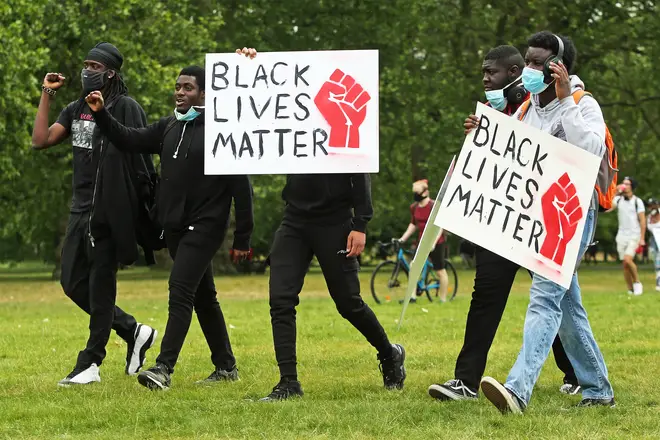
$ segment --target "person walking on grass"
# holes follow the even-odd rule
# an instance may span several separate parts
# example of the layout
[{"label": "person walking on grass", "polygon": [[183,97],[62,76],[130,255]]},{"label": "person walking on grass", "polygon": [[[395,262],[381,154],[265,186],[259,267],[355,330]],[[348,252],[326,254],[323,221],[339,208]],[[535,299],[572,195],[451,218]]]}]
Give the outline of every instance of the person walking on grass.
[{"label": "person walking on grass", "polygon": [[651,232],[650,244],[654,259],[654,263],[656,282],[655,290],[660,292],[660,243],[657,238],[660,237],[660,202],[654,198],[650,198],[647,203],[650,211],[648,216],[647,225],[647,230]]},{"label": "person walking on grass", "polygon": [[[430,396],[440,401],[474,400],[478,398],[479,383],[486,368],[488,354],[502,318],[515,278],[520,266],[478,245],[475,252],[476,266],[474,289],[466,322],[464,342],[455,364],[454,378],[444,383],[432,384],[428,390]],[[514,114],[529,94],[521,85],[521,77],[524,61],[518,49],[512,46],[505,45],[492,48],[486,55],[482,65],[483,83],[488,101],[487,105],[508,115]],[[558,389],[565,394],[576,394],[581,390],[573,368],[567,356],[559,336],[556,336],[552,346],[557,366],[564,374],[563,385]],[[473,118],[468,118],[465,124],[466,130],[473,126],[474,122]]]},{"label": "person walking on grass", "polygon": [[83,97],[93,90],[98,90],[111,107],[112,114],[126,126],[143,127],[146,123],[145,113],[138,103],[128,96],[128,91],[120,73],[124,58],[116,47],[104,41],[91,49],[83,62],[81,97],[67,105],[61,112],[56,122],[49,127],[48,122],[49,106],[66,79],[61,73],[48,73],[44,78],[41,97],[32,134],[33,149],[41,150],[56,146],[71,137],[73,149],[73,194],[68,223],[61,254],[61,285],[66,295],[79,307],[89,315],[89,336],[85,349],[80,352],[73,370],[59,382],[60,386],[101,382],[99,369],[106,355],[106,346],[112,329],[127,343],[125,372],[129,375],[136,374],[144,364],[146,352],[153,344],[157,336],[157,330],[137,322],[134,317],[116,306],[117,286],[116,277],[119,264],[132,265],[138,258],[137,215],[141,182],[147,181],[137,176],[154,169],[150,155],[123,154],[118,150],[122,147],[97,132],[95,117]]},{"label": "person walking on grass", "polygon": [[637,266],[634,260],[638,248],[645,245],[646,223],[644,202],[633,193],[637,186],[636,181],[631,177],[625,177],[617,195],[614,199],[611,210],[617,210],[618,220],[618,229],[616,237],[617,250],[620,258],[623,262],[623,269],[624,277],[628,290],[628,294],[643,295],[643,286],[640,280]]},{"label": "person walking on grass", "polygon": [[[217,299],[213,276],[212,259],[221,246],[229,223],[232,199],[235,207],[236,225],[232,249],[235,261],[248,257],[253,226],[252,187],[246,175],[232,176],[204,175],[204,129],[205,73],[203,68],[191,65],[181,70],[175,85],[175,109],[172,115],[144,128],[137,129],[125,127],[106,110],[102,94],[96,91],[89,94],[86,99],[102,132],[126,151],[160,154],[162,172],[158,206],[159,218],[173,264],[169,280],[168,320],[156,364],[138,375],[139,384],[153,390],[169,389],[173,372],[190,326],[194,309],[208,345],[215,368],[208,378],[199,382],[208,384],[239,379],[223,313]],[[256,56],[256,50],[245,48],[236,52],[252,58]]]},{"label": "person walking on grass", "polygon": [[[522,348],[504,384],[491,377],[481,379],[481,388],[486,398],[502,412],[523,413],[529,404],[533,389],[551,349],[553,340],[558,333],[577,376],[583,398],[578,406],[615,406],[614,395],[603,356],[596,341],[584,308],[577,273],[579,262],[592,241],[596,225],[596,211],[599,207],[598,193],[595,189],[586,216],[586,221],[580,242],[579,255],[571,283],[568,289],[534,273],[530,294],[530,301],[524,323]],[[601,158],[601,165],[610,159],[605,137],[607,130],[598,101],[586,93],[576,100],[573,93],[584,93],[584,85],[578,77],[570,74],[575,63],[577,51],[571,40],[543,31],[529,37],[522,78],[524,87],[533,95],[528,103],[518,109],[514,117],[535,128],[542,130]],[[609,187],[609,174],[598,175],[598,188]],[[469,129],[477,128],[476,122]]]},{"label": "person walking on grass", "polygon": [[[429,196],[428,180],[424,179],[413,183],[413,191],[415,202],[410,206],[411,220],[407,229],[399,239],[402,244],[406,241],[418,230],[418,236],[420,241],[425,228],[430,216],[434,202]],[[449,280],[446,269],[445,259],[446,251],[446,240],[444,231],[438,238],[434,247],[429,256],[439,280],[439,296],[441,303],[446,301]],[[412,297],[410,302],[416,302],[416,298]]]},{"label": "person walking on grass", "polygon": [[297,373],[296,338],[296,309],[306,274],[313,257],[317,257],[329,291],[339,313],[357,329],[378,352],[378,356],[385,389],[402,389],[406,375],[404,364],[405,350],[401,345],[390,343],[385,331],[373,312],[360,296],[359,264],[357,258],[364,249],[366,241],[366,227],[373,215],[369,174],[337,174],[333,175],[288,175],[282,197],[286,203],[283,219],[275,235],[270,254],[271,267],[269,284],[270,312],[275,352],[280,374],[280,381],[262,401],[276,401],[302,396],[303,392]]}]

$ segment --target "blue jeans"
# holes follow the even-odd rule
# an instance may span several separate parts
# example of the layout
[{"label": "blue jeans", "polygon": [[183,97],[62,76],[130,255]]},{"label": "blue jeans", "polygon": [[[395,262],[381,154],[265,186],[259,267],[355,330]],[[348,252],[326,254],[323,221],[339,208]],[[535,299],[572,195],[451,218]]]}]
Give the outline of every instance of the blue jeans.
[{"label": "blue jeans", "polygon": [[[581,294],[576,271],[573,275],[571,284],[568,290],[549,280],[534,273],[530,294],[530,301],[525,319],[522,348],[504,386],[527,405],[531,397],[533,388],[540,374],[542,367],[550,352],[555,335],[558,333],[581,386],[583,398],[608,399],[613,397],[613,391],[609,381],[607,369],[601,352],[594,338],[581,298]],[[595,211],[589,209],[581,241],[578,262],[581,259],[591,240],[595,226]]]}]

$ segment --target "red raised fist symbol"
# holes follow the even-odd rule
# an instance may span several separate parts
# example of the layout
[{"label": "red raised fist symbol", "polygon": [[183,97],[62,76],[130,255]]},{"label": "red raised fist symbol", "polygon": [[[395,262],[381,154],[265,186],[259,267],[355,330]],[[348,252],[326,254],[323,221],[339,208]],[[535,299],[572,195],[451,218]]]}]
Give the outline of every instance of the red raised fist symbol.
[{"label": "red raised fist symbol", "polygon": [[540,254],[550,259],[560,266],[563,262],[567,245],[575,235],[578,222],[583,218],[583,212],[580,206],[575,187],[567,173],[564,173],[544,194],[541,199],[543,218],[546,230],[546,236],[540,250]]},{"label": "red raised fist symbol", "polygon": [[359,128],[366,116],[367,109],[366,104],[371,98],[368,92],[349,75],[344,74],[340,69],[336,69],[325,83],[321,87],[314,100],[317,107],[322,115],[331,127],[328,146],[333,147],[340,147],[359,148],[360,144],[359,137]]}]

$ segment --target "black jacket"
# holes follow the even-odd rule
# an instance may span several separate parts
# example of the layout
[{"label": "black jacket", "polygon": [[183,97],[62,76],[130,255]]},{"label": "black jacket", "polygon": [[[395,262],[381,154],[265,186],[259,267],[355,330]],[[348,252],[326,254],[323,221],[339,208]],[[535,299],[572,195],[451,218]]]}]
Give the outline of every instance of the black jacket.
[{"label": "black jacket", "polygon": [[[109,234],[114,243],[118,262],[125,265],[134,264],[138,257],[138,243],[143,247],[147,261],[153,261],[153,252],[140,239],[140,203],[148,193],[147,183],[150,174],[155,172],[150,155],[124,154],[115,143],[101,133],[94,135],[93,163],[96,167],[95,179],[90,217],[90,239]],[[144,127],[146,123],[146,115],[138,103],[128,96],[121,96],[108,104],[111,113],[126,125],[134,127]]]},{"label": "black jacket", "polygon": [[373,213],[370,178],[368,174],[322,174],[318,175],[288,175],[286,185],[282,193],[282,197],[286,203],[284,218],[297,222],[324,224],[338,224],[353,217],[353,231],[366,232],[367,223],[371,220]]},{"label": "black jacket", "polygon": [[236,215],[236,228],[234,236],[234,249],[248,250],[253,227],[252,188],[247,176],[204,175],[204,114],[189,122],[177,121],[174,116],[166,117],[144,128],[136,129],[123,126],[105,109],[94,113],[94,117],[101,131],[116,144],[126,151],[160,154],[161,160],[161,179],[157,205],[158,217],[165,230],[178,231],[191,226],[209,234],[224,233],[228,224],[232,198],[234,199]]}]

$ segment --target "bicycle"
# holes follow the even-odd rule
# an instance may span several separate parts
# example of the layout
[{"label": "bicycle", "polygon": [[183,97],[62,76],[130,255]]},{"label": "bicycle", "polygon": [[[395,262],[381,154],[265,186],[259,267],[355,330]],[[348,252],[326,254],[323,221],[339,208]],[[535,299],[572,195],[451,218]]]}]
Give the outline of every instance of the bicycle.
[{"label": "bicycle", "polygon": [[[413,255],[412,251],[404,250],[398,240],[394,239],[389,243],[377,242],[380,249],[381,255],[389,256],[389,248],[393,248],[396,255],[396,261],[388,260],[383,261],[377,265],[371,277],[370,287],[373,298],[379,304],[386,302],[400,302],[404,299],[408,283],[408,275],[410,267],[404,255]],[[433,301],[433,296],[438,297],[440,284],[431,261],[427,258],[420,277],[417,283],[416,297],[412,300],[425,294],[429,301]],[[448,301],[453,300],[457,294],[458,286],[458,277],[455,269],[449,260],[445,259],[445,263],[449,281],[447,296]],[[387,276],[387,282],[381,280],[382,276]]]}]

